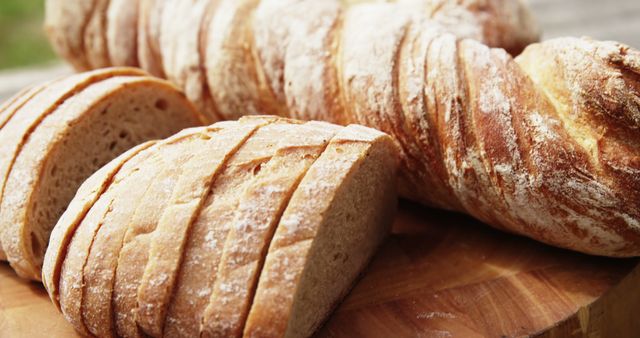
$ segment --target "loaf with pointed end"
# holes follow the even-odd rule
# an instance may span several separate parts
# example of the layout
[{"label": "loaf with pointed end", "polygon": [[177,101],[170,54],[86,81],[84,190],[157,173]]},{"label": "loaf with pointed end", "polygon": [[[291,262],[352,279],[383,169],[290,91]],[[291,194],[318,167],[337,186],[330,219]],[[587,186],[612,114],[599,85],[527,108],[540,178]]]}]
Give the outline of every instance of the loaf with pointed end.
[{"label": "loaf with pointed end", "polygon": [[40,281],[42,263],[52,228],[84,180],[103,165],[130,148],[147,140],[165,137],[185,127],[201,124],[203,119],[181,93],[167,82],[146,76],[140,70],[124,69],[108,69],[75,75],[50,83],[17,109],[0,132],[2,142],[0,164],[2,170],[0,204],[0,240],[10,263],[20,276]]},{"label": "loaf with pointed end", "polygon": [[[296,273],[300,275],[301,289],[312,287],[307,278],[323,278],[319,299],[294,306],[296,310],[271,314],[294,319],[300,333],[311,334],[346,293],[388,232],[396,204],[396,174],[398,150],[390,137],[378,131],[358,126],[342,127],[321,122],[305,122],[272,117],[249,117],[236,122],[220,122],[190,136],[191,140],[177,147],[162,140],[129,156],[127,160],[120,159],[88,181],[100,182],[117,168],[113,181],[86,211],[82,221],[58,225],[70,240],[65,250],[54,249],[46,262],[61,262],[61,273],[46,275],[47,284],[59,287],[46,287],[52,297],[58,297],[63,313],[80,333],[101,336],[242,336],[247,316],[253,311],[269,316],[263,309],[255,310],[254,295],[272,251],[282,255],[282,250],[270,249],[275,241],[300,240],[311,245],[310,253],[289,258],[298,261]],[[296,224],[315,231],[283,237],[281,228]],[[96,196],[85,192],[74,205],[86,206],[87,196]],[[346,213],[337,204],[347,204],[350,212],[362,217]],[[283,285],[283,294],[296,289],[290,285]],[[317,311],[308,313],[303,307],[316,305]],[[292,213],[284,224],[281,218]],[[45,265],[45,271],[56,271]],[[334,271],[346,272],[339,276]]]}]

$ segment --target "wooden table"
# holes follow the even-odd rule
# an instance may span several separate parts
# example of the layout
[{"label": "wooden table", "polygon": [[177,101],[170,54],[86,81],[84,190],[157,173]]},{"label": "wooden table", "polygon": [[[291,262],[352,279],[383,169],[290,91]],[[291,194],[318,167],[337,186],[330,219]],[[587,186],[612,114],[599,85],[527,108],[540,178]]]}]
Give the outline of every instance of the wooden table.
[{"label": "wooden table", "polygon": [[[528,239],[499,232],[463,215],[434,210],[404,202],[394,225],[394,234],[388,239],[353,290],[319,333],[319,337],[511,337],[539,334],[543,337],[604,337],[631,338],[640,336],[640,322],[635,318],[640,309],[640,259],[612,259],[588,256],[546,246]],[[6,264],[0,264],[0,333],[19,332],[25,337],[74,337],[75,333],[50,302],[43,287],[39,284],[18,280]]]}]

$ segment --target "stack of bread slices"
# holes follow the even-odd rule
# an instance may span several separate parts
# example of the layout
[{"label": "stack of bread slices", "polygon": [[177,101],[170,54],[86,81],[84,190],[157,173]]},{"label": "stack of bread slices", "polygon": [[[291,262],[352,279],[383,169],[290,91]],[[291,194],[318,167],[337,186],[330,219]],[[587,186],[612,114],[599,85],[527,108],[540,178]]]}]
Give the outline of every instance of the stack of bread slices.
[{"label": "stack of bread slices", "polygon": [[7,260],[21,277],[40,281],[42,263],[51,230],[83,181],[102,166],[126,150],[145,141],[169,136],[186,127],[202,125],[204,119],[175,87],[168,82],[147,76],[144,72],[131,68],[108,68],[69,76],[24,90],[2,105],[0,114],[0,258]]},{"label": "stack of bread slices", "polygon": [[351,287],[388,232],[396,207],[396,184],[397,148],[390,136],[372,129],[353,125],[344,127],[321,122],[303,122],[273,117],[257,116],[185,130],[164,140],[140,145],[107,164],[84,183],[54,229],[44,263],[43,280],[52,299],[79,333],[87,336],[226,337],[309,336],[326,318],[332,309]]}]

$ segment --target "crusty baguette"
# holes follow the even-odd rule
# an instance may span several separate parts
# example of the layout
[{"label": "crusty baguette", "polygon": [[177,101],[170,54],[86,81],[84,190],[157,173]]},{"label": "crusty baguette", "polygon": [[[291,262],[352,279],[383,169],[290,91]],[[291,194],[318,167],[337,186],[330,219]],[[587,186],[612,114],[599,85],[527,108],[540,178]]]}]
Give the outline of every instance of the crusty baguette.
[{"label": "crusty baguette", "polygon": [[135,67],[139,65],[137,52],[138,32],[139,0],[111,0],[108,7],[106,15],[106,39],[108,55],[109,55],[110,65],[115,66],[126,66]]},{"label": "crusty baguette", "polygon": [[396,199],[395,188],[396,146],[388,135],[369,129],[352,125],[338,132],[323,153],[310,168],[293,195],[279,223],[269,248],[249,314],[244,329],[243,337],[308,337],[313,333],[340,299],[344,296],[386,235],[395,211]]},{"label": "crusty baguette", "polygon": [[161,336],[163,329],[166,311],[180,263],[187,236],[195,218],[198,214],[212,184],[228,160],[255,130],[267,122],[262,120],[257,120],[253,123],[244,123],[236,128],[223,130],[216,134],[206,146],[200,149],[195,149],[193,157],[186,163],[169,202],[162,215],[154,232],[149,251],[149,259],[138,289],[138,302],[137,323],[146,334],[154,336]]},{"label": "crusty baguette", "polygon": [[242,327],[246,318],[267,248],[279,219],[293,192],[308,169],[324,150],[329,141],[338,129],[331,125],[321,125],[307,124],[297,128],[300,134],[289,138],[281,138],[274,156],[260,171],[254,180],[243,193],[226,239],[209,302],[203,314],[201,335],[205,337],[239,337],[242,333]]},{"label": "crusty baguette", "polygon": [[109,210],[101,222],[104,226],[100,227],[92,243],[84,272],[83,298],[83,321],[92,334],[100,337],[115,336],[112,307],[113,287],[119,255],[125,235],[130,228],[136,227],[137,223],[154,222],[154,216],[165,207],[182,169],[174,163],[183,163],[191,158],[193,153],[189,150],[205,146],[206,137],[216,137],[215,133],[204,128],[198,128],[192,133],[176,142],[167,143],[163,142],[153,148],[160,160],[157,165],[146,167],[124,180],[113,193],[114,199],[110,204]]},{"label": "crusty baguette", "polygon": [[[36,280],[41,279],[41,266],[51,230],[84,179],[112,159],[130,148],[147,140],[170,135],[180,129],[199,124],[199,116],[181,93],[168,83],[154,78],[137,76],[133,77],[119,76],[92,85],[67,100],[39,123],[16,155],[4,185],[6,193],[2,198],[0,212],[2,233],[0,238],[11,265],[20,276]],[[93,138],[93,133],[100,133],[100,138]]]},{"label": "crusty baguette", "polygon": [[58,221],[52,232],[44,261],[43,268],[42,281],[56,307],[60,308],[58,289],[61,265],[70,241],[77,228],[89,210],[109,186],[113,181],[114,176],[120,171],[123,165],[142,151],[153,145],[157,141],[149,141],[135,147],[124,153],[103,167],[83,183],[76,194],[72,202]]},{"label": "crusty baguette", "polygon": [[184,250],[183,259],[166,317],[163,335],[174,337],[191,337],[199,335],[203,312],[208,302],[212,287],[217,275],[218,263],[222,254],[227,233],[233,220],[242,193],[255,178],[255,174],[271,159],[277,148],[278,139],[272,136],[277,135],[288,138],[287,134],[296,133],[298,129],[290,125],[293,121],[283,121],[264,126],[256,131],[229,161],[224,170],[215,181],[199,215],[195,221]]}]

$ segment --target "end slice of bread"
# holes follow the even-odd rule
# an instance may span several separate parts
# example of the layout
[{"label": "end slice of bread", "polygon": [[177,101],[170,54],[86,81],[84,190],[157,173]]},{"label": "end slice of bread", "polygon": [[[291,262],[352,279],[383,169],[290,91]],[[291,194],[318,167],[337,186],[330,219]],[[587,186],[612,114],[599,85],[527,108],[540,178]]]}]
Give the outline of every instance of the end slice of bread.
[{"label": "end slice of bread", "polygon": [[107,189],[112,182],[114,177],[120,170],[125,163],[142,151],[153,145],[157,141],[149,141],[135,147],[124,153],[103,167],[95,173],[81,185],[72,201],[67,208],[55,226],[51,234],[47,251],[44,258],[42,279],[43,283],[56,307],[60,308],[58,292],[58,285],[62,261],[66,254],[66,250],[72,237],[80,223],[87,213],[97,200]]},{"label": "end slice of bread", "polygon": [[12,266],[21,277],[37,280],[41,279],[41,267],[52,228],[73,197],[79,185],[94,172],[120,154],[134,146],[148,140],[165,137],[179,130],[199,123],[198,115],[180,92],[166,82],[151,77],[131,77],[121,76],[96,83],[66,101],[39,123],[18,152],[4,185],[4,193],[0,206],[1,241]]},{"label": "end slice of bread", "polygon": [[349,126],[335,136],[320,158],[312,165],[292,197],[282,217],[270,246],[244,330],[244,337],[308,337],[315,331],[350,288],[388,232],[395,211],[397,200],[395,191],[396,183],[397,150],[390,137],[377,131],[359,126]]}]

